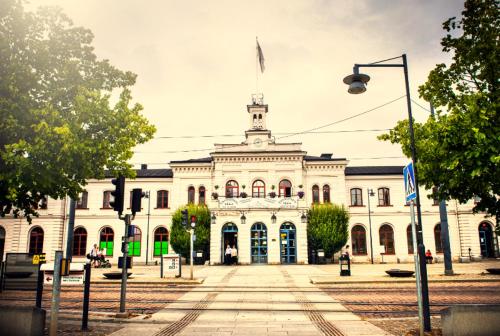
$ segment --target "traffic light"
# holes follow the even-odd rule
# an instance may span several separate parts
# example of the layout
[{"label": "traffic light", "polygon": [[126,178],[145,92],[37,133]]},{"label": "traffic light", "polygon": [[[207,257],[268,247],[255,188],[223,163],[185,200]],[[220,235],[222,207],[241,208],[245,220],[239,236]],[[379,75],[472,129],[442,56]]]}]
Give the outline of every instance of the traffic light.
[{"label": "traffic light", "polygon": [[186,208],[185,210],[181,210],[182,218],[182,224],[186,229],[188,226],[188,211]]},{"label": "traffic light", "polygon": [[132,201],[131,208],[133,217],[136,213],[141,211],[141,200],[145,195],[141,188],[134,188],[132,191]]},{"label": "traffic light", "polygon": [[191,215],[191,227],[194,228],[196,224],[197,218],[195,215]]},{"label": "traffic light", "polygon": [[117,211],[120,216],[123,213],[124,201],[125,178],[123,176],[119,176],[119,177],[111,180],[111,184],[115,185],[115,190],[111,191],[111,195],[115,198],[108,204],[115,210],[113,211]]}]

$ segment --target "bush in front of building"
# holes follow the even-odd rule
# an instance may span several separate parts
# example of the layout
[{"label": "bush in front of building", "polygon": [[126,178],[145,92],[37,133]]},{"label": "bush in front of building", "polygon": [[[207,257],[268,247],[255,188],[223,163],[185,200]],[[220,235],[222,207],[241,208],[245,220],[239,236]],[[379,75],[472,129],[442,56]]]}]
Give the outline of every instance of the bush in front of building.
[{"label": "bush in front of building", "polygon": [[188,209],[188,228],[191,228],[191,216],[195,215],[197,219],[194,233],[196,237],[193,248],[194,252],[199,251],[203,251],[205,260],[209,260],[210,230],[210,210],[204,205],[189,204],[176,210],[172,217],[172,221],[170,243],[173,249],[184,257],[189,261],[190,240],[189,242],[190,234],[182,224],[182,217],[181,210]]},{"label": "bush in front of building", "polygon": [[340,205],[329,203],[323,204],[315,204],[308,210],[308,223],[307,227],[308,245],[310,249],[315,251],[319,249],[324,249],[325,257],[330,258],[344,246],[348,239],[348,232],[349,214],[343,205]]}]

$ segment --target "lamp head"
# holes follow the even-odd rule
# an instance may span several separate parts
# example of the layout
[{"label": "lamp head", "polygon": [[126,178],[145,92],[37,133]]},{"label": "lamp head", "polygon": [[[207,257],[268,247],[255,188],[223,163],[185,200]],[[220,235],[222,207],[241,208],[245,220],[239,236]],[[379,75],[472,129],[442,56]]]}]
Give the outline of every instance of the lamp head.
[{"label": "lamp head", "polygon": [[246,222],[246,217],[244,213],[243,213],[241,217],[240,216],[241,224],[245,224]]},{"label": "lamp head", "polygon": [[360,74],[355,71],[355,73],[348,76],[343,79],[343,82],[349,86],[348,92],[351,94],[358,94],[362,93],[366,91],[366,85],[370,78],[368,75],[364,74]]}]

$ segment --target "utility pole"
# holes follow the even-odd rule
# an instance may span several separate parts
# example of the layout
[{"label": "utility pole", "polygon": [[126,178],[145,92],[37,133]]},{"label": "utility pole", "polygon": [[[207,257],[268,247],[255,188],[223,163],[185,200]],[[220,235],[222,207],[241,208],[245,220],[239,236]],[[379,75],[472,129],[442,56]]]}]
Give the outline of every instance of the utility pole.
[{"label": "utility pole", "polygon": [[147,231],[146,250],[146,266],[148,266],[149,248],[149,233],[150,215],[150,200],[151,198],[150,191],[148,191],[145,193],[145,197],[148,198],[148,204],[147,223]]},{"label": "utility pole", "polygon": [[63,253],[63,251],[55,251],[54,267],[53,278],[52,299],[51,304],[50,321],[49,332],[49,336],[57,336],[58,317],[60,302],[61,278],[61,268]]},{"label": "utility pole", "polygon": [[375,195],[372,189],[368,188],[367,190],[368,200],[368,211],[369,225],[370,243],[370,247],[371,263],[374,264],[373,255],[373,248],[372,231],[371,216],[370,197]]},{"label": "utility pole", "polygon": [[131,214],[126,214],[125,217],[125,233],[122,239],[123,240],[122,249],[123,254],[122,265],[122,279],[121,283],[120,302],[120,313],[125,313],[125,308],[126,292],[128,265],[127,266],[128,250],[129,249],[128,242],[128,234],[129,228],[131,221]]}]

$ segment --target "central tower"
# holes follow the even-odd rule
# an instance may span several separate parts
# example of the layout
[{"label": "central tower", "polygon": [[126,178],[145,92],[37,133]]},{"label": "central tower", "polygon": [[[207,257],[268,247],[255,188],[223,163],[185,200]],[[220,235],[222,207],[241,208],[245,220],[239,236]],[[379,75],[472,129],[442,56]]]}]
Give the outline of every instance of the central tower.
[{"label": "central tower", "polygon": [[262,150],[266,148],[271,138],[271,131],[267,130],[266,121],[266,117],[268,110],[268,105],[263,104],[263,95],[261,94],[259,95],[252,95],[252,104],[247,106],[247,110],[249,117],[249,129],[245,133],[246,139],[246,143],[250,145],[254,149],[258,150],[260,149]]}]

